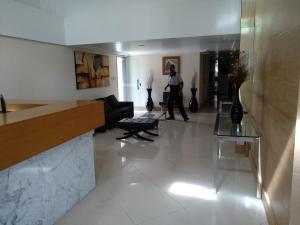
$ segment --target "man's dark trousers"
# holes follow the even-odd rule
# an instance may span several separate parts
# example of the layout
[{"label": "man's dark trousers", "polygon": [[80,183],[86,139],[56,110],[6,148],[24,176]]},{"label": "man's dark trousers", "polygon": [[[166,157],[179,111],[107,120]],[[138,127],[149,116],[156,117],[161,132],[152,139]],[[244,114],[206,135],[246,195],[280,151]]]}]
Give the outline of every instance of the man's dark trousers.
[{"label": "man's dark trousers", "polygon": [[174,105],[174,101],[176,102],[179,109],[183,118],[187,118],[187,116],[184,109],[183,104],[183,99],[181,95],[179,94],[180,92],[180,85],[170,85],[170,90],[168,102],[168,108],[169,116],[172,118],[174,118],[174,111],[173,113]]}]

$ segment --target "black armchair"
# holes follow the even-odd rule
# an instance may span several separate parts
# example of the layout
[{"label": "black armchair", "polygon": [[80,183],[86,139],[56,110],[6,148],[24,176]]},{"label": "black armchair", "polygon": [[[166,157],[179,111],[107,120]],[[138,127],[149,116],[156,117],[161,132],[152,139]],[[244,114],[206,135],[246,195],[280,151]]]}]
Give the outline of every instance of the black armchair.
[{"label": "black armchair", "polygon": [[104,101],[105,119],[105,127],[101,127],[96,129],[96,132],[103,131],[105,131],[107,128],[110,129],[114,127],[115,123],[122,119],[126,118],[130,118],[134,117],[134,106],[133,102],[119,102],[115,96],[114,95],[110,95],[110,96],[103,98],[99,98],[95,100],[102,100]]}]

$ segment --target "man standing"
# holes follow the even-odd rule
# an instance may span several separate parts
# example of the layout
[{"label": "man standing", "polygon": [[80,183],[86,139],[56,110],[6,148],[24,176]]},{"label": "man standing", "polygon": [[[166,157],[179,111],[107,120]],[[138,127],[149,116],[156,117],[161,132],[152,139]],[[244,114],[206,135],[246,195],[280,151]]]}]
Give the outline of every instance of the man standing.
[{"label": "man standing", "polygon": [[168,84],[165,88],[165,91],[169,86],[170,88],[170,90],[168,102],[168,106],[169,118],[168,116],[167,120],[175,120],[173,109],[174,107],[174,101],[176,101],[178,107],[185,122],[189,120],[188,116],[187,116],[183,106],[183,101],[182,97],[183,97],[182,93],[182,89],[184,84],[182,79],[180,75],[176,73],[175,69],[175,65],[170,65],[170,75],[169,79]]}]

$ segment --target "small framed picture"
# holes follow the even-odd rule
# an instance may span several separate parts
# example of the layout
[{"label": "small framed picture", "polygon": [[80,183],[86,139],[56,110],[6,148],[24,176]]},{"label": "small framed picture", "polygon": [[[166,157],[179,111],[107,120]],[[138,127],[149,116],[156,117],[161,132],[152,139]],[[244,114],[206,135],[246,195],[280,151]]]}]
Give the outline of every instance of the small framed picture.
[{"label": "small framed picture", "polygon": [[162,74],[165,75],[169,75],[170,69],[170,65],[174,64],[175,68],[176,73],[180,73],[180,56],[167,56],[162,58]]}]

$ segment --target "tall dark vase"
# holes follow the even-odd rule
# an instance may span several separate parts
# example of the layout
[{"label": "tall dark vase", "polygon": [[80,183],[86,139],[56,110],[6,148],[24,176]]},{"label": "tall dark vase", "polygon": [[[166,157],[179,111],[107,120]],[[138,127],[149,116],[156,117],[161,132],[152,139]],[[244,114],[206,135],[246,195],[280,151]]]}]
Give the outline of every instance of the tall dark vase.
[{"label": "tall dark vase", "polygon": [[233,124],[240,124],[242,120],[243,116],[243,109],[239,99],[239,88],[235,88],[234,98],[233,103],[231,109],[231,119]]},{"label": "tall dark vase", "polygon": [[1,112],[4,113],[8,112],[7,111],[6,103],[4,98],[2,94],[0,96]]},{"label": "tall dark vase", "polygon": [[154,106],[153,101],[151,95],[152,89],[149,88],[147,89],[148,95],[146,106],[148,112],[151,112],[152,111]]},{"label": "tall dark vase", "polygon": [[196,97],[197,88],[191,88],[191,90],[192,96],[190,100],[189,105],[190,112],[197,112],[198,110],[198,103]]}]

